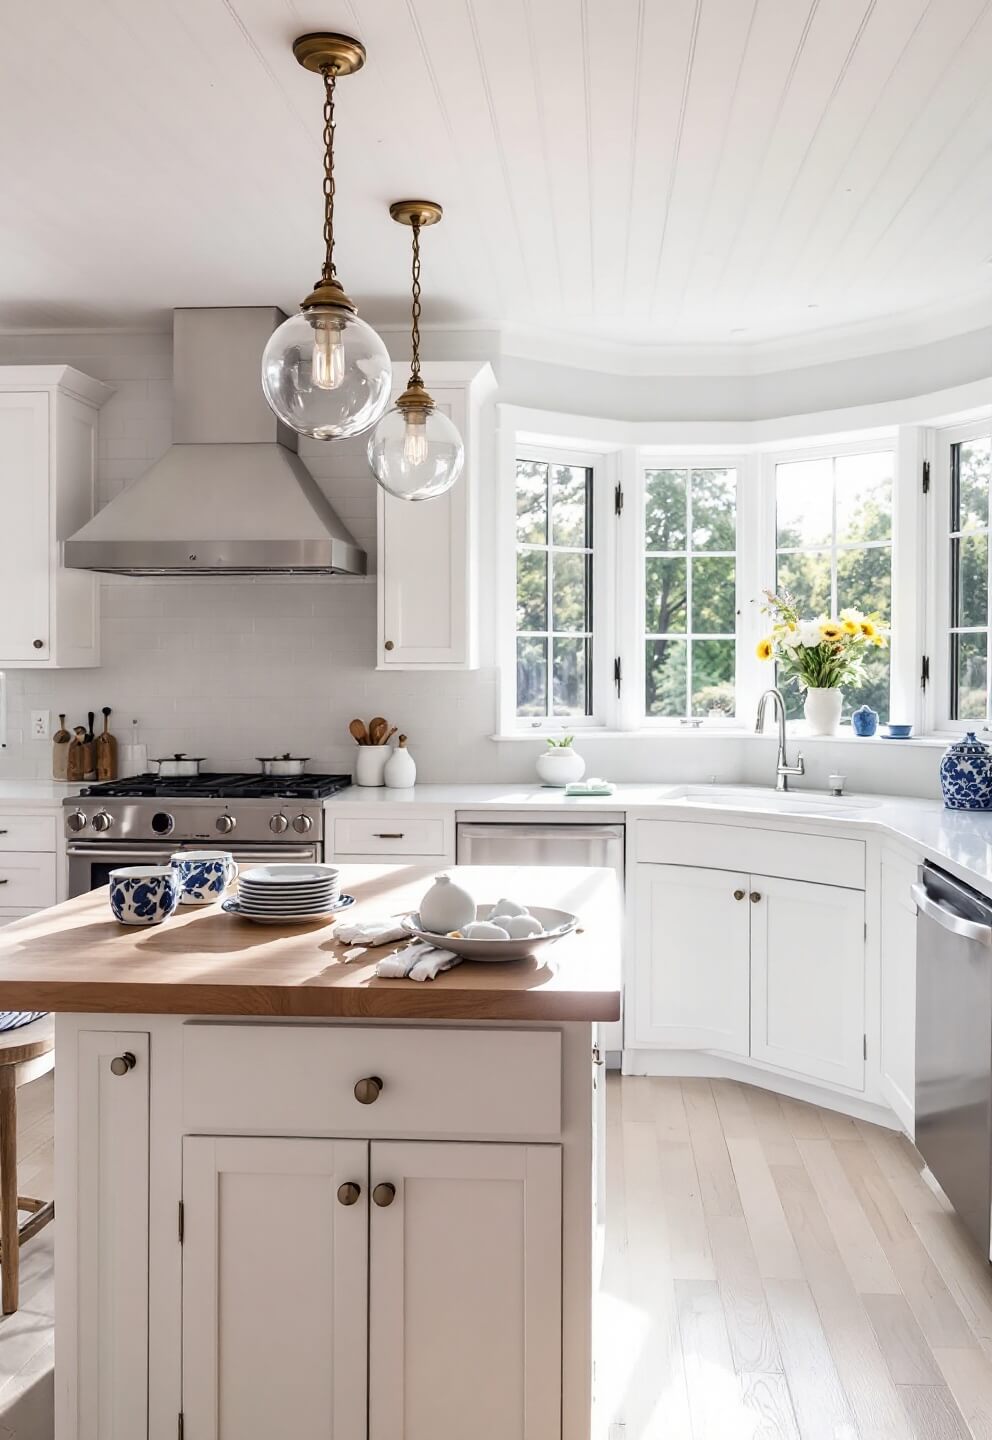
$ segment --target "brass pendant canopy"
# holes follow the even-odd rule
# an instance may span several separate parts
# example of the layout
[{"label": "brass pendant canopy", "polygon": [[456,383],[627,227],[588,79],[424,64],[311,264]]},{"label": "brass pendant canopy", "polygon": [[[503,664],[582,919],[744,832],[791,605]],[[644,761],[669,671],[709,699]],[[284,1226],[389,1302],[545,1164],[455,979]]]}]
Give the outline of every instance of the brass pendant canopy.
[{"label": "brass pendant canopy", "polygon": [[363,67],[366,59],[366,51],[361,42],[351,37],[331,32],[312,32],[299,37],[293,43],[293,53],[299,64],[312,72],[321,73],[326,69],[340,77],[355,73]]},{"label": "brass pendant canopy", "polygon": [[425,226],[437,223],[442,219],[443,210],[439,203],[427,200],[400,200],[392,203],[389,208],[390,217],[398,223],[410,226]]}]

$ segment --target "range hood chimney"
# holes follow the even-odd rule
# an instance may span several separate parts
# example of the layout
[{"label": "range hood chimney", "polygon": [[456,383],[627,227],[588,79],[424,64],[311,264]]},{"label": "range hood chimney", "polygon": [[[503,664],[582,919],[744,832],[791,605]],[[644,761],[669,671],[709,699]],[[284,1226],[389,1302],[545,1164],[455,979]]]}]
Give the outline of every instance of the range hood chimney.
[{"label": "range hood chimney", "polygon": [[366,574],[366,558],[297,454],[297,434],[282,426],[265,402],[260,383],[261,355],[271,332],[286,318],[277,307],[179,310],[173,316],[173,388],[174,442],[166,454],[64,543],[64,564],[71,568],[132,575]]}]

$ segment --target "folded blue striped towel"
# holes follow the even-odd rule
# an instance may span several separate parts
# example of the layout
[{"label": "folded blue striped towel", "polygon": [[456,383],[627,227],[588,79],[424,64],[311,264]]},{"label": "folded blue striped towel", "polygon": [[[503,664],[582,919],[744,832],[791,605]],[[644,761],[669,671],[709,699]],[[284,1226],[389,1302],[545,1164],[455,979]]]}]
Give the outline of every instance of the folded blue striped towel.
[{"label": "folded blue striped towel", "polygon": [[45,1016],[50,1012],[30,1012],[0,1011],[0,1032],[5,1032],[19,1028]]}]

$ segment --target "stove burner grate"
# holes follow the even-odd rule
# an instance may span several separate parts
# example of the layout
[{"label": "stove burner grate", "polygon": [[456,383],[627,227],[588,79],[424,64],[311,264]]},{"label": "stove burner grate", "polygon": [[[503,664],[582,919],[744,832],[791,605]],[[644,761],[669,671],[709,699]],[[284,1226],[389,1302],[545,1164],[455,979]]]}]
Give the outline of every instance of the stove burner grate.
[{"label": "stove burner grate", "polygon": [[255,773],[230,772],[226,773],[203,773],[194,777],[161,777],[151,774],[87,785],[80,793],[85,796],[105,798],[188,798],[251,799],[263,798],[314,799],[325,798],[351,785],[351,776],[313,773],[295,777],[262,775]]}]

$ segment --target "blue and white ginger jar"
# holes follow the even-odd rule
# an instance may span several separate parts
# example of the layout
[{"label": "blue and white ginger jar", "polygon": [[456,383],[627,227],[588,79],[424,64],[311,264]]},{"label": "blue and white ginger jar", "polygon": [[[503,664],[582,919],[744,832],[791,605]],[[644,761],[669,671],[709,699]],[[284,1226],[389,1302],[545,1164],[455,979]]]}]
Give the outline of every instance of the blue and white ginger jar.
[{"label": "blue and white ginger jar", "polygon": [[981,810],[992,808],[992,753],[986,745],[978,740],[974,732],[968,732],[963,739],[951,744],[941,759],[939,771],[945,806],[952,809]]}]

